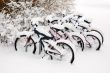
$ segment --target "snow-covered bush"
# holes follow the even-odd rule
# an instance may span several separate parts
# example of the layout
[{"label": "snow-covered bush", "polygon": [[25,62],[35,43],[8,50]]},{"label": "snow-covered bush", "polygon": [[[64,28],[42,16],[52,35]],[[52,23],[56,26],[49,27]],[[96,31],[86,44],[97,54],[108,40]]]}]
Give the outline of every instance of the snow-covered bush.
[{"label": "snow-covered bush", "polygon": [[[73,5],[68,3],[73,3],[69,1],[73,1],[71,0],[31,0],[31,2],[27,1],[29,2],[16,2],[11,0],[11,2],[7,4],[7,5],[3,7],[1,12],[0,13],[0,38],[1,42],[5,42],[9,43],[9,42],[13,43],[16,37],[16,35],[18,32],[27,31],[31,28],[31,19],[33,18],[40,17],[44,17],[52,13],[60,12],[65,11],[65,13],[69,12],[69,6]],[[32,4],[33,1],[38,1],[37,5],[33,6],[32,7],[33,2]]]},{"label": "snow-covered bush", "polygon": [[20,2],[19,4],[15,2],[10,2],[12,3],[8,3],[7,6],[12,9],[12,12],[8,14],[7,12],[6,14],[6,10],[4,10],[1,12],[0,13],[0,39],[3,40],[2,42],[6,41],[4,42],[6,42],[10,41],[8,42],[14,42],[14,37],[15,37],[17,32],[20,32],[25,30],[29,30],[31,22],[30,23],[31,19],[32,18],[45,15],[47,14],[44,10],[43,8],[37,7],[31,7],[31,5],[27,3],[26,5],[24,2]]},{"label": "snow-covered bush", "polygon": [[36,0],[39,1],[40,5],[41,6],[45,9],[52,12],[55,11],[62,11],[63,10],[70,11],[72,9],[69,7],[73,7],[74,6],[73,3],[74,0]]}]

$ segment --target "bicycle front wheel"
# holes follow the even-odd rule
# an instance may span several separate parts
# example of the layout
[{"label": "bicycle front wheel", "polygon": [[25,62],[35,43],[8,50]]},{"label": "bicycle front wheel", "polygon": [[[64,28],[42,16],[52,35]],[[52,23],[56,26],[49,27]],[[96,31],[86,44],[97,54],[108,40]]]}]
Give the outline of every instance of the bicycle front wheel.
[{"label": "bicycle front wheel", "polygon": [[101,40],[100,42],[99,38],[94,35],[88,35],[87,34],[86,39],[89,44],[89,48],[95,49],[96,50],[100,50],[101,44]]},{"label": "bicycle front wheel", "polygon": [[55,45],[57,46],[57,50],[60,50],[58,51],[62,54],[61,55],[60,59],[63,61],[70,62],[72,64],[74,60],[74,52],[72,48],[69,44],[63,42],[59,42]]},{"label": "bicycle front wheel", "polygon": [[28,37],[26,35],[22,35],[18,38],[16,38],[15,43],[15,50],[18,51],[32,52],[34,55],[36,51],[36,44],[32,38],[30,37],[32,36]]},{"label": "bicycle front wheel", "polygon": [[101,40],[102,45],[103,44],[104,40],[104,38],[101,32],[97,30],[93,29],[90,31],[94,32],[93,31],[98,33],[101,37],[102,42]]},{"label": "bicycle front wheel", "polygon": [[[75,44],[76,47],[80,47],[82,49],[82,52],[84,50],[84,43],[83,40],[79,36],[76,35],[72,35],[72,39],[77,42]],[[77,43],[77,44],[76,44]]]}]

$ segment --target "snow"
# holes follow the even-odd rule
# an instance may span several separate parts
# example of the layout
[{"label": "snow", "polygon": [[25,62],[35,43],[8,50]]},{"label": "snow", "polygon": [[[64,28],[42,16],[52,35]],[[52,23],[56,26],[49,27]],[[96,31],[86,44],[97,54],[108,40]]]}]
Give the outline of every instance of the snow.
[{"label": "snow", "polygon": [[64,26],[62,25],[55,24],[50,26],[51,27],[63,30],[64,28]]},{"label": "snow", "polygon": [[[49,27],[47,26],[38,26],[37,28],[36,26],[36,30],[50,37],[51,37],[51,34],[49,32]],[[48,29],[47,30],[47,28],[48,28]]]},{"label": "snow", "polygon": [[33,25],[37,24],[38,26],[39,22],[38,24],[39,21],[44,22],[44,19],[40,17],[35,17],[37,18],[32,18],[31,21]]},{"label": "snow", "polygon": [[[95,6],[77,5],[76,7],[77,11],[83,14],[89,18],[92,18],[92,26],[101,30],[102,30],[105,40],[103,45],[102,46],[100,51],[92,51],[91,49],[89,50],[87,49],[83,51],[85,52],[81,52],[81,50],[76,50],[75,62],[71,65],[67,63],[56,61],[47,60],[47,58],[41,59],[37,54],[35,55],[23,52],[21,53],[15,51],[13,45],[8,46],[4,44],[0,44],[0,73],[45,73],[43,72],[48,73],[110,73],[110,44],[109,46],[110,37],[109,30],[110,30],[109,26],[110,20],[109,21],[110,13],[110,7],[102,7],[102,8],[98,6],[94,7]],[[93,1],[91,0],[92,3],[94,3],[94,0]],[[78,0],[80,1],[82,0]]]}]

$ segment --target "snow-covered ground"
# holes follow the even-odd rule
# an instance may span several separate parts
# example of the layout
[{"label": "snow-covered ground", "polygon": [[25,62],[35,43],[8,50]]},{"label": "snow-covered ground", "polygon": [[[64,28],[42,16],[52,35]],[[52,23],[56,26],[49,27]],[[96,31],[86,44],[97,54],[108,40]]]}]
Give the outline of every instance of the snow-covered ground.
[{"label": "snow-covered ground", "polygon": [[[103,46],[102,46],[100,51],[85,50],[84,52],[81,52],[79,49],[76,54],[75,62],[71,65],[67,63],[65,63],[54,61],[47,60],[45,57],[45,59],[41,59],[36,55],[35,55],[28,53],[23,53],[17,52],[14,50],[14,46],[9,46],[0,44],[0,73],[110,73],[110,47],[109,43],[110,39],[109,40],[110,35],[109,30],[110,32],[109,22],[110,24],[109,16],[110,18],[110,6],[108,5],[104,5],[106,4],[106,2],[103,6],[103,2],[99,5],[98,6],[96,2],[95,6],[94,4],[85,4],[80,2],[81,0],[75,3],[77,3],[76,7],[77,11],[81,13],[85,16],[92,19],[93,25],[91,25],[99,29],[103,32],[104,38],[105,40]],[[95,1],[96,0],[91,0],[90,2],[94,3]],[[86,1],[88,0],[83,0]],[[89,0],[87,1],[89,2]],[[108,4],[108,1],[107,3]]]}]

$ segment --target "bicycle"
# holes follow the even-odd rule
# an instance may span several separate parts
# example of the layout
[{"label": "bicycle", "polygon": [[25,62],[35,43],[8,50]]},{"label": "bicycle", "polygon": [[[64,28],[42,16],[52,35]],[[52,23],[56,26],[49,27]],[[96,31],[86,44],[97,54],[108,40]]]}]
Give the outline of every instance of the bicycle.
[{"label": "bicycle", "polygon": [[[62,22],[63,19],[64,18],[66,17],[66,15],[60,13],[60,14],[56,14],[57,15],[53,14],[46,17],[45,21],[48,24],[48,26],[53,26],[56,27],[57,29],[61,29],[62,26],[62,29],[65,29],[65,31],[64,32],[66,32],[66,31],[71,30],[68,27],[70,23],[67,26],[63,25],[63,23],[65,24],[65,23],[67,23],[67,21],[64,22]],[[69,32],[66,33],[67,35],[70,35],[69,37],[73,37],[73,36],[77,38],[77,41],[75,39],[71,38],[72,43],[75,44],[75,46],[82,49],[82,52],[84,50],[84,43],[82,39],[84,39],[84,38],[80,38],[81,36],[79,36],[81,34],[77,35],[79,32],[75,32],[73,33],[73,31]],[[71,33],[73,34],[71,35]],[[75,43],[75,41],[77,42]],[[60,15],[60,16],[57,16]],[[62,25],[63,25],[63,28]],[[73,43],[74,40],[74,43]],[[55,25],[55,26],[54,25]],[[57,26],[56,25],[57,25]],[[70,26],[71,27],[71,26]],[[72,26],[73,27],[73,26]],[[73,30],[73,29],[72,30]],[[80,40],[79,40],[80,39]]]},{"label": "bicycle", "polygon": [[[72,14],[69,18],[69,16],[64,18],[64,21],[63,19],[62,25],[66,24],[65,23],[66,20],[66,23],[70,23],[71,25],[72,26],[67,28],[69,28],[75,32],[79,32],[79,36],[83,38],[82,39],[84,43],[83,45],[86,47],[88,45],[89,48],[93,48],[91,47],[96,44],[97,45],[96,50],[100,50],[101,45],[103,44],[104,40],[103,36],[98,30],[94,29],[93,30],[90,26],[91,21],[90,23],[89,21],[84,19],[82,24],[79,20],[83,17],[79,15],[73,15],[72,17]],[[94,42],[97,41],[97,43]],[[88,39],[91,38],[93,39]],[[90,41],[93,40],[92,42]],[[67,24],[66,26],[68,26]],[[85,25],[82,25],[83,24]],[[83,39],[84,38],[86,39]]]},{"label": "bicycle", "polygon": [[[52,61],[54,59],[52,58],[59,60],[64,60],[71,63],[72,64],[74,60],[75,56],[74,52],[75,50],[75,48],[73,44],[71,44],[71,42],[67,40],[61,39],[57,40],[53,40],[57,37],[51,35],[53,34],[51,33],[52,34],[44,32],[45,33],[43,33],[37,29],[33,26],[31,26],[35,29],[33,31],[35,32],[30,32],[29,34],[29,31],[24,32],[20,33],[18,37],[16,38],[15,43],[15,50],[18,51],[19,49],[23,49],[24,47],[24,51],[25,51],[27,52],[29,48],[32,50],[33,54],[37,53],[36,52],[36,49],[39,49],[39,55],[43,53],[44,55],[43,54],[42,58],[47,55],[51,58]],[[40,27],[37,28],[41,29]],[[37,26],[36,24],[35,26]]]}]

